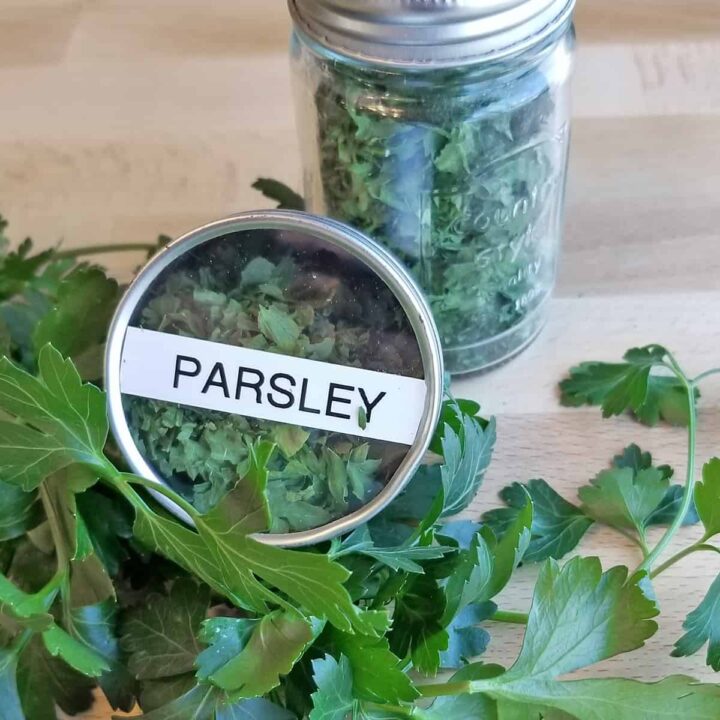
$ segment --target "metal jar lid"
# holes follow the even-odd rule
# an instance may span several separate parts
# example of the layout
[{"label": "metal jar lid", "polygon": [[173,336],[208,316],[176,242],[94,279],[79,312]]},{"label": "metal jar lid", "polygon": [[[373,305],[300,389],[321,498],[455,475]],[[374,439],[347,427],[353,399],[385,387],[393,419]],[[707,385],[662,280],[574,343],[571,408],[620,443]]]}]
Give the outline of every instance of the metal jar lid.
[{"label": "metal jar lid", "polygon": [[473,63],[486,56],[501,57],[518,52],[548,37],[569,20],[576,0],[288,0],[291,13],[298,28],[309,37],[329,49],[361,61],[400,67],[452,66]]},{"label": "metal jar lid", "polygon": [[[211,509],[246,476],[259,447],[274,444],[265,493],[273,526],[257,538],[272,545],[298,546],[330,539],[369,520],[395,498],[418,468],[431,442],[442,404],[443,372],[440,342],[428,305],[413,280],[393,256],[358,231],[332,220],[298,212],[262,211],[240,214],[196,229],[168,245],[140,271],[119,305],[111,327],[106,352],[105,377],[111,425],[120,450],[135,474],[172,488],[202,512]],[[160,493],[155,498],[175,514],[189,521],[188,515]]]}]

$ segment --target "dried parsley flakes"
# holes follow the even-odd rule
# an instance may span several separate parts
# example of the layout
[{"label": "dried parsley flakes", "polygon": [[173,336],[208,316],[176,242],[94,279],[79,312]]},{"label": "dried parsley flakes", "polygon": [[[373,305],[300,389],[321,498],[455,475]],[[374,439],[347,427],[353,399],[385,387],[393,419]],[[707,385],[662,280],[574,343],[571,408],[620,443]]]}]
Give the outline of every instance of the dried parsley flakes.
[{"label": "dried parsley flakes", "polygon": [[393,250],[415,275],[427,294],[441,334],[448,371],[464,372],[486,367],[507,358],[530,341],[542,324],[542,307],[553,287],[560,233],[568,134],[565,78],[561,56],[565,50],[562,43],[548,56],[545,47],[531,57],[450,70],[394,71],[316,55],[308,47],[299,47],[299,82],[310,208],[350,223]]},{"label": "dried parsley flakes", "polygon": [[[350,257],[339,260],[325,250],[303,244],[286,233],[259,233],[240,236],[228,235],[206,243],[186,254],[164,271],[138,307],[132,324],[142,328],[313,360],[422,378],[423,368],[417,340],[399,302],[383,282]],[[409,447],[349,435],[126,395],[124,402],[128,423],[137,447],[159,474],[203,512],[215,506],[248,470],[252,459],[252,448],[260,441],[269,441],[277,447],[268,464],[269,474],[266,492],[274,534],[317,528],[360,508],[376,495],[393,476]]]}]

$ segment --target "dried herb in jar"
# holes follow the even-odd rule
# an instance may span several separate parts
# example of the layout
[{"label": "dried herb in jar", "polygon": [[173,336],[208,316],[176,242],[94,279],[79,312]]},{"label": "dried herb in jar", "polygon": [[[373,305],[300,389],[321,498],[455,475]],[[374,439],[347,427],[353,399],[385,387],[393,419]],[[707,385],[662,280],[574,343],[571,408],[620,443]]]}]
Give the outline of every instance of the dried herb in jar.
[{"label": "dried herb in jar", "polygon": [[[410,269],[427,294],[439,328],[449,371],[462,372],[495,362],[532,338],[540,323],[530,323],[526,332],[520,324],[548,298],[554,279],[566,151],[566,125],[558,123],[552,86],[539,69],[508,71],[494,75],[473,70],[443,70],[405,74],[315,60],[321,65],[315,97],[323,210],[350,223],[393,250]],[[528,338],[511,337],[503,347],[502,336],[516,328]],[[500,344],[488,350],[483,344],[494,337]]]}]

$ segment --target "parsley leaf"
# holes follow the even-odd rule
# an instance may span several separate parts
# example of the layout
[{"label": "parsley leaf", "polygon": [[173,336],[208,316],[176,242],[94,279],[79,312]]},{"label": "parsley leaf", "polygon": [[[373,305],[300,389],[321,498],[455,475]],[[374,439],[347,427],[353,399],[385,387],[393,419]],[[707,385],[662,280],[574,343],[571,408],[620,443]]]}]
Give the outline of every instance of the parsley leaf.
[{"label": "parsley leaf", "polygon": [[0,542],[5,542],[22,536],[41,522],[42,518],[42,513],[36,492],[26,492],[16,486],[5,483],[0,481]]},{"label": "parsley leaf", "polygon": [[452,550],[446,547],[438,545],[404,545],[387,548],[379,547],[374,544],[368,527],[364,525],[354,531],[340,542],[336,543],[337,549],[331,550],[331,556],[335,559],[351,554],[360,554],[371,558],[394,570],[415,573],[424,573],[423,566],[417,561],[436,559],[440,558]]},{"label": "parsley leaf", "polygon": [[[583,511],[593,519],[615,528],[634,530],[644,539],[646,529],[651,525],[666,524],[672,521],[679,510],[684,490],[680,485],[669,486],[673,471],[668,465],[654,467],[651,455],[633,444],[613,459],[612,468],[601,472],[586,486],[579,489],[579,495],[584,504]],[[693,524],[698,520],[695,511],[691,508],[683,524]]]},{"label": "parsley leaf", "polygon": [[713,458],[703,467],[703,481],[697,483],[695,490],[695,502],[698,514],[705,528],[707,539],[720,533],[720,458]]},{"label": "parsley leaf", "polygon": [[630,468],[614,468],[600,472],[591,482],[591,485],[580,488],[579,493],[585,512],[594,519],[607,525],[618,528],[634,529],[642,534],[649,518],[665,497],[670,482],[660,469],[654,468],[643,469],[636,473]]},{"label": "parsley leaf", "polygon": [[83,384],[71,361],[65,360],[52,346],[47,346],[40,352],[39,363],[40,376],[35,378],[5,358],[0,361],[0,400],[3,410],[28,425],[0,420],[0,478],[6,482],[18,485],[27,491],[37,487],[48,475],[74,463],[81,463],[91,466],[100,466],[108,429],[104,394],[92,386]]},{"label": "parsley leaf", "polygon": [[210,599],[208,589],[189,579],[181,579],[174,584],[167,594],[162,595],[157,593],[149,595],[141,606],[129,609],[124,615],[121,627],[121,645],[127,656],[127,667],[138,680],[144,681],[175,676],[193,670],[200,647],[197,637],[209,607]]},{"label": "parsley leaf", "polygon": [[110,669],[99,678],[99,684],[113,708],[128,712],[135,706],[135,681],[124,663],[124,658],[118,638],[117,605],[110,600],[99,604],[74,609],[71,614],[70,622],[75,636],[104,658]]},{"label": "parsley leaf", "polygon": [[4,720],[25,720],[25,716],[22,708],[17,686],[17,654],[8,650],[0,650],[0,705],[3,709],[3,716]]},{"label": "parsley leaf", "polygon": [[342,655],[338,662],[330,655],[323,658],[313,661],[314,681],[317,689],[312,695],[313,709],[309,716],[309,720],[345,720],[352,711],[355,704],[353,693],[353,679],[349,660]]},{"label": "parsley leaf", "polygon": [[[522,650],[515,664],[503,675],[479,683],[477,689],[499,700],[512,704],[519,703],[559,709],[581,718],[590,718],[583,695],[595,685],[596,719],[639,717],[626,712],[620,715],[622,688],[616,687],[617,695],[612,695],[611,684],[631,681],[583,681],[557,682],[558,677],[608,658],[640,647],[658,629],[653,619],[658,613],[655,603],[644,593],[645,575],[638,575],[628,578],[627,568],[617,567],[603,573],[598,558],[573,558],[561,569],[555,561],[549,560],[541,567]],[[605,709],[597,703],[605,682],[608,701]]]},{"label": "parsley leaf", "polygon": [[72,358],[82,377],[89,379],[101,378],[104,344],[108,326],[120,295],[120,290],[116,281],[112,280],[99,268],[81,266],[72,271],[60,282],[53,308],[36,325],[33,334],[33,344],[38,355],[45,345],[52,344],[63,356]]},{"label": "parsley leaf", "polygon": [[238,702],[228,702],[221,692],[211,686],[205,685],[198,685],[168,704],[155,709],[148,713],[144,713],[142,717],[148,720],[222,720],[296,720],[293,716],[274,704],[264,699],[242,700]]},{"label": "parsley leaf", "polygon": [[[556,677],[593,664],[610,657],[641,647],[657,630],[657,624],[651,619],[659,614],[654,602],[646,594],[642,575],[628,578],[627,568],[617,567],[603,573],[598,558],[573,558],[561,569],[554,560],[547,561],[542,567],[536,587],[526,635],[531,642],[524,645],[518,660],[509,671],[509,677],[548,675]],[[560,626],[567,631],[560,634],[556,632]],[[612,633],[607,625],[612,623]]]},{"label": "parsley leaf", "polygon": [[352,672],[354,696],[362,700],[383,703],[395,703],[403,701],[411,701],[418,697],[418,693],[403,668],[404,664],[390,649],[387,639],[344,633],[332,629],[329,638],[335,654],[340,654],[341,662],[346,659]]},{"label": "parsley leaf", "polygon": [[[658,506],[645,521],[645,526],[671,524],[680,509],[684,489],[682,485],[677,484],[669,487],[665,496]],[[631,444],[613,459],[613,466],[617,468],[630,468],[636,473],[653,468],[652,455],[648,452],[644,452],[635,444]],[[699,520],[693,505],[684,520],[685,525],[696,524]],[[673,469],[665,464],[657,468],[669,479],[674,475]]]},{"label": "parsley leaf", "polygon": [[353,630],[374,634],[375,630],[372,620],[355,606],[343,584],[349,577],[348,571],[325,555],[284,549],[261,543],[248,534],[266,530],[268,519],[267,499],[264,493],[267,481],[267,460],[273,450],[271,445],[260,443],[251,453],[251,468],[243,479],[209,514],[195,516],[196,533],[152,511],[144,503],[136,505],[135,534],[148,545],[204,580],[215,590],[241,607],[260,613],[268,612],[271,604],[290,610],[294,606],[283,597],[260,582],[261,578],[296,602],[299,612],[330,621],[341,630]]},{"label": "parsley leaf", "polygon": [[448,639],[448,647],[440,655],[440,667],[447,669],[456,669],[472,659],[481,655],[486,651],[490,641],[490,636],[488,632],[479,626],[482,622],[491,618],[498,607],[492,602],[480,603],[475,603],[467,605],[455,616],[447,627]]},{"label": "parsley leaf", "polygon": [[[295,663],[318,633],[319,628],[296,614],[283,611],[274,611],[254,623],[242,649],[237,653],[236,634],[230,634],[231,640],[228,645],[227,621],[223,623],[223,632],[217,633],[215,620],[207,620],[202,638],[211,644],[210,650],[204,652],[199,659],[200,676],[229,694],[232,700],[262,696],[280,684],[280,676],[288,674]],[[247,625],[247,621],[239,620],[235,622]]]},{"label": "parsley leaf", "polygon": [[302,211],[306,209],[304,199],[298,194],[284,184],[276,180],[267,178],[260,178],[251,186],[255,189],[261,192],[266,198],[276,201],[280,209],[297,210]]},{"label": "parsley leaf", "polygon": [[[688,425],[688,400],[686,388],[677,377],[657,374],[656,369],[667,369],[668,353],[663,346],[651,345],[641,348],[636,348],[627,352],[622,363],[586,362],[570,370],[570,376],[560,383],[562,403],[567,406],[598,405],[602,407],[604,418],[620,414],[631,409],[638,419],[645,424],[654,425],[661,419],[675,425]],[[695,400],[700,395],[695,391]]]},{"label": "parsley leaf", "polygon": [[560,559],[574,549],[594,522],[582,510],[564,499],[543,480],[537,479],[524,484],[516,483],[503,489],[499,495],[508,507],[492,510],[483,515],[483,522],[493,529],[497,535],[502,535],[526,505],[529,494],[533,505],[533,515],[530,543],[523,557],[525,562],[540,562],[549,558]]},{"label": "parsley leaf", "polygon": [[17,672],[17,685],[23,708],[26,717],[41,720],[57,720],[57,706],[70,715],[75,715],[89,709],[93,702],[94,681],[73,669],[63,661],[52,656],[39,636],[35,636],[20,656]]},{"label": "parsley leaf", "polygon": [[683,625],[687,633],[675,643],[675,648],[671,654],[675,657],[691,656],[708,643],[707,664],[716,671],[720,671],[720,575],[711,586],[707,594],[699,606],[688,615]]},{"label": "parsley leaf", "polygon": [[444,497],[443,517],[449,517],[466,509],[475,497],[491,459],[496,437],[495,420],[491,420],[485,425],[480,419],[464,413],[455,406],[454,411],[460,423],[459,429],[448,423],[444,425],[441,439],[442,455],[445,463],[439,468]]},{"label": "parsley leaf", "polygon": [[435,674],[440,666],[441,654],[448,649],[449,636],[442,622],[446,604],[444,593],[436,580],[428,575],[416,575],[396,600],[393,618],[393,626],[389,636],[391,650],[401,658],[411,657],[414,666],[421,672],[428,674]]}]

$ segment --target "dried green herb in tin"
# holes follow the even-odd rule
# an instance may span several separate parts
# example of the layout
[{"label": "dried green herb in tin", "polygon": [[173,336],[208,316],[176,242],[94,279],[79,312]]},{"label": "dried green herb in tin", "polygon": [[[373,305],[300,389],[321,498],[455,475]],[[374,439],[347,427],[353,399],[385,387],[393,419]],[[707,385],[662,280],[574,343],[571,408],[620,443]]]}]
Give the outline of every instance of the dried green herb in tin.
[{"label": "dried green herb in tin", "polygon": [[[296,357],[422,378],[423,370],[417,341],[396,298],[380,279],[361,271],[358,263],[331,264],[328,253],[316,249],[296,250],[279,241],[235,242],[230,235],[202,246],[168,269],[139,308],[133,324],[143,328]],[[137,397],[126,396],[125,403],[130,429],[143,456],[202,512],[214,507],[249,469],[252,447],[264,439],[275,444],[276,450],[270,460],[267,493],[274,534],[318,528],[365,505],[390,480],[407,451],[406,446],[347,435]]]}]

